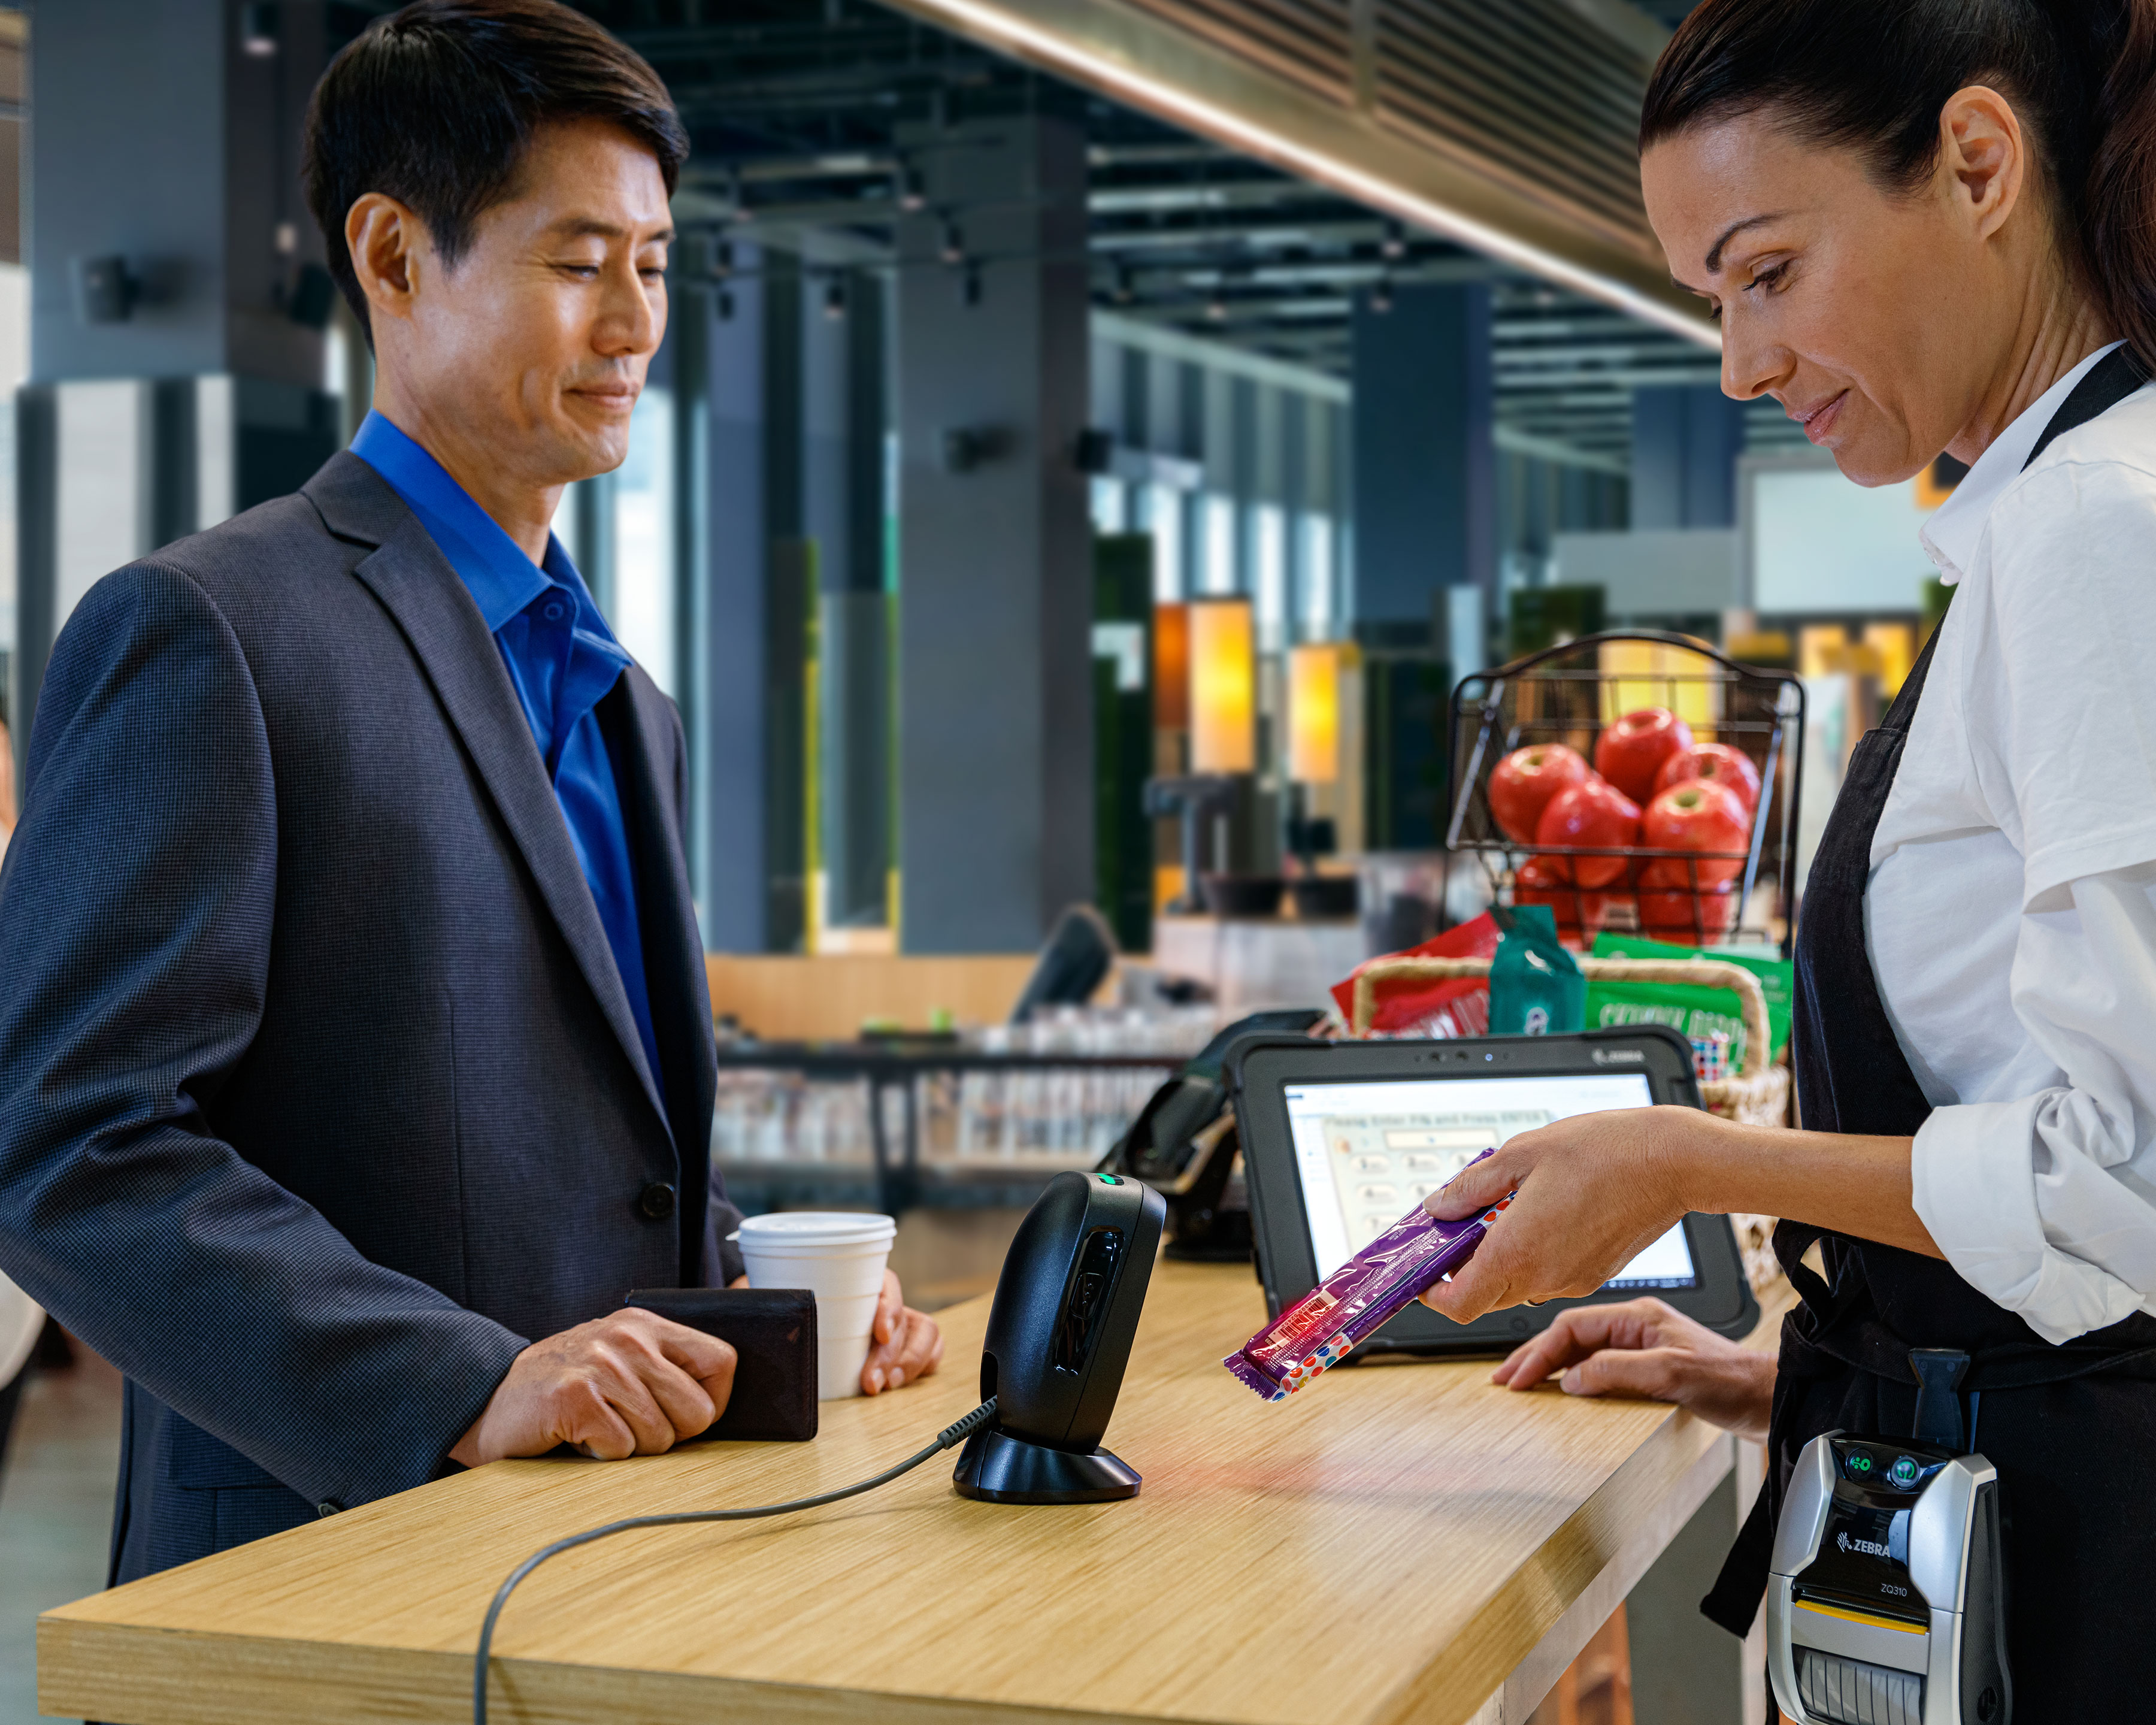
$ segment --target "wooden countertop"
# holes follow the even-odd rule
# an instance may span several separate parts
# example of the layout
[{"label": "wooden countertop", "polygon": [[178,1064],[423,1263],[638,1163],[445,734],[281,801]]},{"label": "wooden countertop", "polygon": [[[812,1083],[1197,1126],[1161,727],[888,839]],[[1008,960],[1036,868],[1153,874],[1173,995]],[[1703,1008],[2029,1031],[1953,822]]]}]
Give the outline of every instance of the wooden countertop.
[{"label": "wooden countertop", "polygon": [[[492,1711],[496,1722],[988,1722],[1005,1725],[1172,1720],[1255,1725],[1520,1720],[1730,1466],[1731,1440],[1669,1407],[1494,1389],[1485,1362],[1380,1365],[1338,1371],[1286,1404],[1260,1403],[1217,1363],[1263,1321],[1262,1299],[1247,1267],[1161,1265],[1108,1442],[1146,1477],[1137,1501],[1085,1507],[1013,1507],[957,1498],[943,1458],[875,1494],[793,1517],[628,1533],[553,1559],[519,1588],[497,1632]],[[768,1502],[836,1487],[901,1459],[973,1405],[985,1298],[943,1313],[949,1353],[940,1376],[893,1395],[825,1405],[814,1445],[708,1445],[625,1464],[553,1460],[498,1463],[48,1612],[38,1622],[39,1705],[45,1712],[142,1725],[463,1720],[469,1717],[470,1656],[483,1612],[503,1575],[532,1549],[575,1530],[635,1513]]]}]

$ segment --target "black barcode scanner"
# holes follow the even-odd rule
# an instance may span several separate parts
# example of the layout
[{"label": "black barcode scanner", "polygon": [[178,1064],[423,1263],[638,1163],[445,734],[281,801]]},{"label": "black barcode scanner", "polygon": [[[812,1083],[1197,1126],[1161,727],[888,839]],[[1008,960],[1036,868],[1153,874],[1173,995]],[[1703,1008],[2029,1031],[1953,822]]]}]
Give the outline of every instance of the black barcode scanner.
[{"label": "black barcode scanner", "polygon": [[1137,1496],[1142,1476],[1100,1445],[1117,1397],[1162,1235],[1167,1206],[1159,1194],[1126,1175],[1067,1172],[1055,1177],[1024,1219],[1006,1255],[988,1323],[981,1370],[982,1397],[996,1399],[996,1419],[966,1440],[953,1479],[960,1495],[999,1503],[1048,1504],[1106,1502]]}]

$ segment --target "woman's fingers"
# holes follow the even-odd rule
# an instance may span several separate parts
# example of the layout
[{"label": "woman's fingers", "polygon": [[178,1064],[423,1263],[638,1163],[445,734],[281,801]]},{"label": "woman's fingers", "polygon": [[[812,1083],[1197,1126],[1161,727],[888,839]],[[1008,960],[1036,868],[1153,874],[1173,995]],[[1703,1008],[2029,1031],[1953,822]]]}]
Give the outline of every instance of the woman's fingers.
[{"label": "woman's fingers", "polygon": [[1478,1252],[1475,1259],[1450,1277],[1432,1285],[1419,1298],[1425,1306],[1458,1323],[1466,1324],[1489,1312],[1521,1301],[1509,1292],[1509,1285],[1499,1276],[1495,1266],[1478,1264],[1482,1254]]},{"label": "woman's fingers", "polygon": [[1492,1382],[1522,1389],[1533,1387],[1553,1373],[1607,1348],[1636,1350],[1677,1346],[1696,1353],[1732,1349],[1736,1347],[1654,1296],[1643,1296],[1629,1301],[1573,1307],[1558,1314],[1548,1329],[1517,1348],[1492,1372]]},{"label": "woman's fingers", "polygon": [[1521,1239],[1519,1231],[1507,1225],[1514,1211],[1508,1211],[1494,1222],[1468,1261],[1448,1279],[1433,1285],[1422,1296],[1424,1304],[1460,1323],[1469,1322],[1491,1312],[1568,1291],[1536,1286],[1532,1279],[1537,1267],[1533,1255]]},{"label": "woman's fingers", "polygon": [[1770,1420],[1776,1371],[1774,1358],[1726,1343],[1710,1353],[1702,1353],[1681,1347],[1605,1350],[1566,1368],[1561,1380],[1567,1393],[1585,1396],[1626,1395],[1676,1404],[1712,1424],[1755,1440],[1764,1439]]},{"label": "woman's fingers", "polygon": [[1614,1348],[1603,1350],[1564,1368],[1560,1382],[1568,1394],[1589,1397],[1619,1394],[1663,1401],[1684,1402],[1687,1380],[1697,1377],[1700,1363],[1696,1357],[1681,1349],[1660,1348],[1643,1350]]},{"label": "woman's fingers", "polygon": [[1558,1314],[1548,1329],[1517,1349],[1492,1374],[1492,1381],[1519,1389],[1530,1389],[1555,1372],[1611,1345],[1624,1323],[1618,1307],[1604,1306],[1572,1308]]},{"label": "woman's fingers", "polygon": [[1763,1437],[1769,1421],[1776,1372],[1774,1356],[1753,1352],[1707,1329],[1651,1296],[1630,1301],[1575,1307],[1558,1314],[1548,1330],[1517,1348],[1492,1372],[1492,1383],[1517,1390],[1528,1390],[1556,1374],[1566,1393],[1584,1396],[1625,1395],[1674,1403],[1717,1425],[1756,1440]]},{"label": "woman's fingers", "polygon": [[1516,1150],[1516,1147],[1525,1146],[1535,1134],[1527,1132],[1502,1148],[1471,1163],[1423,1202],[1426,1212],[1440,1220],[1455,1220],[1472,1214],[1476,1210],[1497,1202],[1515,1189],[1524,1167],[1532,1165],[1531,1157]]}]

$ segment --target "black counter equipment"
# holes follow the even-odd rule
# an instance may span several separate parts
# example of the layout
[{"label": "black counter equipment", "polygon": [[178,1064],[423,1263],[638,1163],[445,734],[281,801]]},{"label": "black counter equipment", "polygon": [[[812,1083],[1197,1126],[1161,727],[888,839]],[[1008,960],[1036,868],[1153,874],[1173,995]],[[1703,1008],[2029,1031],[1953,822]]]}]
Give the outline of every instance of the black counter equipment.
[{"label": "black counter equipment", "polygon": [[953,1476],[963,1496],[1006,1503],[1035,1504],[1103,1502],[1136,1496],[1142,1476],[1099,1445],[1118,1394],[1161,1239],[1167,1205],[1156,1192],[1126,1175],[1067,1172],[1056,1176],[1023,1220],[1005,1258],[987,1327],[981,1369],[982,1398],[996,1403],[996,1419],[969,1436]]}]

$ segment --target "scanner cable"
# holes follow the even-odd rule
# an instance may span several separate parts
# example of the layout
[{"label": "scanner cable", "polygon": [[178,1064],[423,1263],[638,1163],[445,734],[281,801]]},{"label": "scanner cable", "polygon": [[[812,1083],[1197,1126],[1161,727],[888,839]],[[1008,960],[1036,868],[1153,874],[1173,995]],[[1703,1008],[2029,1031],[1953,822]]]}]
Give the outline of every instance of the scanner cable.
[{"label": "scanner cable", "polygon": [[473,1707],[474,1725],[487,1725],[487,1683],[491,1645],[500,1616],[513,1589],[536,1568],[552,1557],[608,1536],[641,1528],[760,1518],[815,1508],[870,1491],[892,1481],[963,1441],[995,1417],[997,1400],[992,1396],[968,1414],[939,1433],[931,1445],[881,1473],[834,1491],[773,1505],[637,1517],[619,1521],[562,1538],[531,1555],[510,1574],[495,1594],[484,1620],[475,1655]]}]

